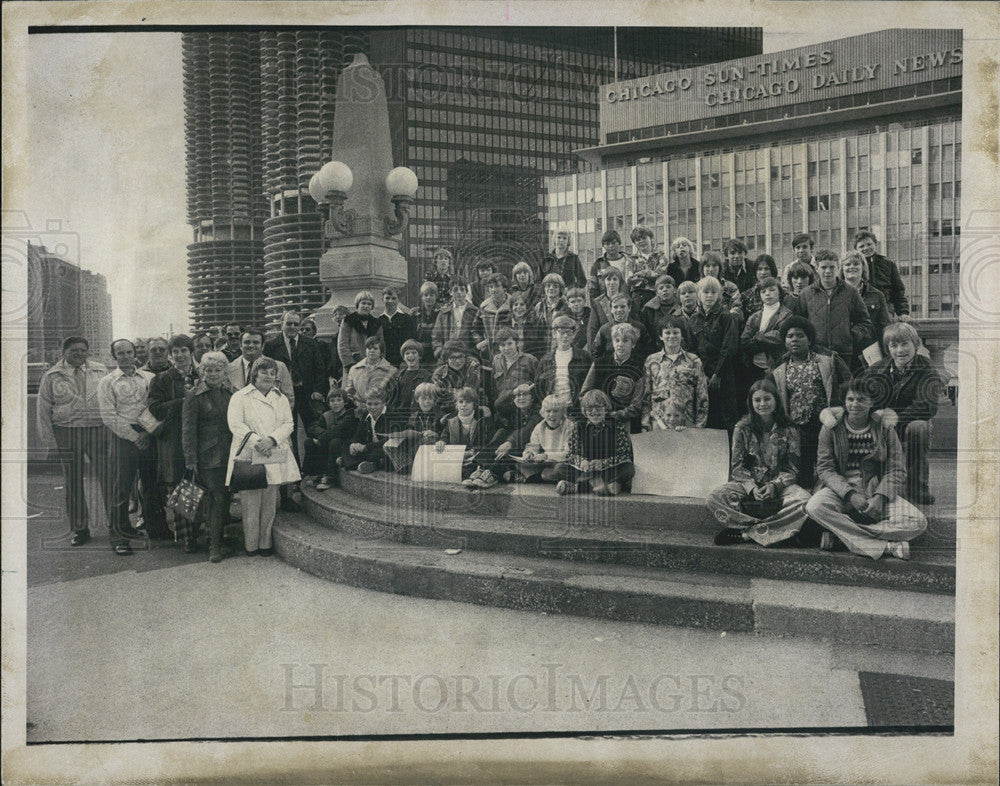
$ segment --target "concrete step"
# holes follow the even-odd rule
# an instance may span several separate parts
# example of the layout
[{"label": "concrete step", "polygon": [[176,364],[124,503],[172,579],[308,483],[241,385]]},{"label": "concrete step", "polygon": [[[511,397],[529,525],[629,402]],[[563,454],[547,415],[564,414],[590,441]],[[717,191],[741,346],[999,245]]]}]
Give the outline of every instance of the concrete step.
[{"label": "concrete step", "polygon": [[363,537],[331,529],[302,514],[281,514],[275,524],[274,541],[279,556],[302,570],[333,581],[384,592],[538,612],[566,614],[672,626],[825,638],[840,642],[915,651],[954,652],[954,599],[948,596],[921,592],[817,584],[809,582],[752,578],[744,576],[646,568],[615,564],[579,562],[464,549],[450,555],[442,548],[407,544],[388,539]]},{"label": "concrete step", "polygon": [[[415,483],[396,473],[377,472],[366,475],[354,472],[341,472],[341,487],[345,492],[374,503],[381,508],[396,510],[400,516],[410,515],[403,511],[417,511],[416,515],[422,520],[428,512],[477,517],[490,517],[552,523],[568,526],[576,522],[587,522],[595,527],[658,532],[665,530],[714,535],[719,526],[705,505],[704,499],[691,497],[663,497],[628,494],[613,498],[584,494],[560,497],[552,484],[501,484],[491,489],[468,489],[457,484]],[[948,516],[937,515],[937,510],[933,506],[922,508],[929,521],[927,532],[910,545],[915,550],[927,550],[954,555],[956,540],[954,511]]]},{"label": "concrete step", "polygon": [[592,497],[556,498],[550,501],[587,500],[591,510],[553,508],[560,516],[520,514],[506,518],[489,514],[511,501],[511,494],[467,493],[465,510],[435,508],[435,498],[393,498],[393,489],[411,492],[392,479],[380,483],[375,475],[365,477],[364,491],[372,495],[379,486],[386,492],[385,498],[377,502],[369,496],[357,496],[345,489],[363,486],[345,479],[345,488],[319,492],[304,484],[303,499],[310,516],[319,523],[351,535],[443,549],[456,548],[565,561],[615,564],[646,568],[775,579],[951,594],[956,586],[954,553],[915,549],[910,562],[888,559],[876,561],[844,553],[831,553],[813,549],[764,549],[752,544],[718,547],[711,541],[718,527],[710,515],[699,531],[689,531],[685,516],[703,516],[704,506],[669,500],[654,519],[625,524],[608,514],[607,504],[619,501]]}]

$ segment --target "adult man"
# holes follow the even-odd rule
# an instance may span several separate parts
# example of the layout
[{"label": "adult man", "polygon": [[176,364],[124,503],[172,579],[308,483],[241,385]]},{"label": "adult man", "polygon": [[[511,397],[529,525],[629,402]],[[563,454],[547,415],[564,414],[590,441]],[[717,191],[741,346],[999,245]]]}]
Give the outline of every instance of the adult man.
[{"label": "adult man", "polygon": [[[228,369],[228,379],[235,390],[240,390],[249,384],[249,375],[251,366],[263,353],[263,333],[253,328],[247,328],[243,333],[240,340],[241,356],[230,362]],[[284,363],[277,361],[278,371],[278,388],[290,401],[294,401],[294,389],[290,373]]]},{"label": "adult man", "polygon": [[90,540],[89,516],[84,493],[84,459],[88,460],[103,490],[105,485],[106,439],[97,399],[98,384],[108,371],[102,364],[89,359],[89,345],[85,337],[71,336],[63,341],[63,358],[43,374],[39,386],[36,415],[39,438],[43,447],[57,451],[64,479],[66,514],[71,526],[71,546],[81,546]]},{"label": "adult man", "polygon": [[399,292],[398,288],[390,286],[383,289],[383,312],[378,318],[382,328],[385,351],[384,358],[394,366],[398,366],[402,361],[400,349],[405,341],[416,337],[416,322],[409,309],[399,304]]},{"label": "adult man", "polygon": [[867,308],[858,291],[838,278],[839,261],[836,252],[823,250],[816,255],[817,281],[804,289],[792,305],[791,310],[798,315],[806,317],[815,326],[818,344],[839,354],[854,371],[857,367],[857,355],[873,341],[871,320]]},{"label": "adult man", "polygon": [[148,362],[148,340],[144,338],[137,338],[132,341],[135,348],[136,362],[137,367],[141,367]]},{"label": "adult man", "polygon": [[119,339],[112,343],[110,351],[119,367],[103,378],[98,385],[98,401],[101,417],[108,430],[108,464],[105,503],[108,515],[111,547],[118,556],[132,555],[128,537],[137,535],[129,521],[128,506],[130,492],[137,473],[140,481],[140,502],[149,532],[156,532],[161,525],[165,528],[162,508],[157,511],[153,493],[155,486],[155,447],[153,439],[139,423],[139,417],[147,407],[148,387],[154,376],[149,372],[135,367],[135,347],[128,339]]},{"label": "adult man", "polygon": [[155,375],[164,371],[170,368],[168,342],[165,338],[159,337],[152,337],[147,339],[148,359],[146,363],[138,366],[142,370],[147,371]]},{"label": "adult man", "polygon": [[[285,364],[291,376],[293,387],[293,396],[289,401],[293,406],[293,429],[291,440],[293,453],[298,462],[297,425],[300,418],[304,429],[308,427],[317,416],[310,403],[314,392],[325,398],[328,385],[328,379],[322,354],[315,340],[299,334],[302,320],[298,311],[290,310],[283,315],[281,326],[282,334],[264,343],[264,355]],[[290,498],[288,484],[281,487],[281,509],[293,513],[301,507]]]},{"label": "adult man", "polygon": [[213,350],[213,344],[211,339],[205,331],[194,335],[192,339],[194,348],[194,360],[196,364],[200,364],[201,360],[205,353]]},{"label": "adult man", "polygon": [[795,258],[783,267],[780,277],[780,281],[786,292],[791,290],[791,283],[788,278],[788,271],[792,264],[796,262],[808,265],[817,271],[817,260],[813,253],[814,242],[808,233],[798,233],[792,237],[792,245]]},{"label": "adult man", "polygon": [[577,255],[569,250],[570,236],[569,231],[561,230],[556,232],[554,239],[554,248],[539,262],[539,274],[535,280],[540,281],[550,273],[556,273],[561,276],[567,288],[586,288],[587,284],[586,276],[580,259]]},{"label": "adult man", "polygon": [[[171,367],[155,376],[149,386],[148,402],[150,413],[163,424],[156,436],[157,450],[157,485],[155,491],[157,503],[163,505],[171,488],[182,479],[185,467],[181,438],[181,416],[184,399],[197,382],[192,356],[193,342],[187,335],[180,334],[171,338],[168,345]],[[157,532],[151,522],[146,522],[147,532],[151,538],[166,537],[168,533],[165,526]],[[192,544],[187,542],[185,550],[193,551]]]},{"label": "adult man", "polygon": [[225,332],[226,344],[221,350],[231,362],[241,355],[241,349],[240,342],[242,333],[240,325],[236,323],[230,323],[224,327]]}]

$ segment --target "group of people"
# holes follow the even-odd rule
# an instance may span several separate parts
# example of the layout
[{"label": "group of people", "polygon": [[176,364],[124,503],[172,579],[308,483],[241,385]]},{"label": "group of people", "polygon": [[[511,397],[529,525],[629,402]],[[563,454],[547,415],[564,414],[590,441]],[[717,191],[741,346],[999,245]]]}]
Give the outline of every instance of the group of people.
[{"label": "group of people", "polygon": [[[749,541],[767,545],[818,545],[867,555],[909,557],[908,542],[927,526],[917,505],[930,504],[928,453],[941,383],[909,318],[905,289],[895,264],[878,253],[875,234],[862,229],[847,254],[817,251],[806,233],[793,238],[794,258],[781,270],[767,253],[749,261],[745,244],[733,239],[698,260],[688,239],[674,239],[668,256],[656,249],[652,231],[639,226],[629,235],[635,253],[625,253],[617,231],[604,233],[603,252],[587,274],[564,232],[540,263],[518,262],[506,276],[491,260],[476,261],[471,282],[455,272],[451,252],[437,251],[414,309],[403,306],[398,288],[381,290],[382,313],[375,315],[376,295],[366,289],[335,313],[335,340],[315,339],[315,325],[293,310],[283,314],[280,335],[268,339],[258,330],[228,325],[224,335],[175,336],[164,344],[169,367],[154,374],[152,340],[146,365],[137,368],[134,342],[119,339],[111,348],[118,368],[109,375],[87,359],[86,339],[67,339],[64,358],[44,376],[38,402],[43,437],[61,449],[74,544],[90,537],[73,479],[79,457],[106,454],[108,504],[116,553],[128,553],[128,494],[138,474],[143,521],[150,537],[161,536],[163,494],[187,472],[196,473],[212,499],[208,522],[210,560],[220,560],[233,462],[251,458],[267,467],[267,489],[240,492],[246,551],[270,554],[274,508],[297,509],[290,492],[301,475],[323,492],[345,471],[409,473],[420,446],[463,445],[462,485],[483,489],[507,482],[554,482],[557,493],[614,496],[629,491],[634,471],[631,435],[655,429],[717,428],[732,435],[730,481],[709,495],[707,505],[724,527],[714,538],[719,545]],[[196,548],[196,530],[182,527],[188,548]],[[297,424],[305,429],[303,456],[298,456]],[[96,388],[96,408],[89,409],[88,392]]]}]

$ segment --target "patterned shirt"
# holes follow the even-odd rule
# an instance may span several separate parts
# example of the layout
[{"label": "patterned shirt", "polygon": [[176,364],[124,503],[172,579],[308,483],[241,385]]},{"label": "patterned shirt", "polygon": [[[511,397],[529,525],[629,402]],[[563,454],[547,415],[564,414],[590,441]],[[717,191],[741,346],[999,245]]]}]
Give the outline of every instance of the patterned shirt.
[{"label": "patterned shirt", "polygon": [[789,358],[786,362],[786,385],[789,396],[789,419],[797,425],[804,425],[817,416],[827,405],[826,394],[819,365],[814,355],[810,353],[805,361],[798,362]]},{"label": "patterned shirt", "polygon": [[860,488],[862,474],[861,467],[863,460],[874,451],[875,443],[870,424],[866,424],[864,428],[856,431],[845,422],[847,433],[848,453],[845,471],[845,478],[853,487]]},{"label": "patterned shirt", "polygon": [[682,351],[674,357],[667,356],[662,350],[649,356],[645,363],[646,382],[649,393],[649,399],[644,408],[644,421],[648,420],[650,426],[655,429],[668,429],[666,421],[668,415],[675,412],[684,412],[684,421],[675,425],[702,427],[706,426],[709,402],[707,380],[700,359],[694,353]]}]

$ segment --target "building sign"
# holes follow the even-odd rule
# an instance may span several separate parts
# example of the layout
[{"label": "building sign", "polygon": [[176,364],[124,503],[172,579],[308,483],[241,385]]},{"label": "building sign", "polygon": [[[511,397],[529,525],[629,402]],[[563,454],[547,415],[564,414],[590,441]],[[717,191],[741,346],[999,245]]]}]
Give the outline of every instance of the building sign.
[{"label": "building sign", "polygon": [[818,100],[960,76],[963,56],[961,30],[886,30],[811,46],[615,83],[600,88],[600,121],[603,134]]}]

